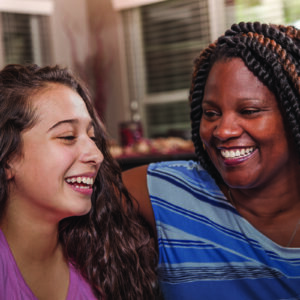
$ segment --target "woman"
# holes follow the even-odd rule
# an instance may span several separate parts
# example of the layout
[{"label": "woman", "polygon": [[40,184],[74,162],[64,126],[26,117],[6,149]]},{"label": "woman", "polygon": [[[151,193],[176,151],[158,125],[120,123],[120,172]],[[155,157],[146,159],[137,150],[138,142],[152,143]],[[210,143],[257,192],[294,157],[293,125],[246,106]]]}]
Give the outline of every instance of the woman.
[{"label": "woman", "polygon": [[213,44],[203,50],[195,62],[190,97],[192,129],[192,137],[200,164],[191,161],[167,162],[152,164],[125,172],[124,180],[131,194],[140,202],[139,211],[156,231],[159,251],[158,275],[165,299],[300,299],[300,291],[300,141],[300,32],[293,27],[287,27],[256,23],[235,24]]},{"label": "woman", "polygon": [[[153,284],[155,277],[153,265],[155,261],[149,236],[141,225],[133,210],[132,202],[127,198],[122,202],[122,193],[127,193],[121,181],[120,171],[107,151],[105,132],[94,111],[89,96],[85,89],[67,70],[57,67],[47,67],[41,68],[35,65],[9,65],[0,72],[0,183],[0,299],[153,299]],[[125,203],[126,213],[122,208]]]}]

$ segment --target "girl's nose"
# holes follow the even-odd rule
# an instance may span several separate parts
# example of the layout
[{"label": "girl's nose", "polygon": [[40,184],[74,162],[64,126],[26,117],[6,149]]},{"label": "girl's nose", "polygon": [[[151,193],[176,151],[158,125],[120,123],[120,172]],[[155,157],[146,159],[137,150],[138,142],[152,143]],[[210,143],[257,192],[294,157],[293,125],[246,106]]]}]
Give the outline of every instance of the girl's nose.
[{"label": "girl's nose", "polygon": [[98,167],[100,166],[104,158],[102,153],[96,145],[95,142],[88,137],[83,143],[84,144],[82,147],[81,161],[85,163],[89,163],[90,164],[95,165]]}]

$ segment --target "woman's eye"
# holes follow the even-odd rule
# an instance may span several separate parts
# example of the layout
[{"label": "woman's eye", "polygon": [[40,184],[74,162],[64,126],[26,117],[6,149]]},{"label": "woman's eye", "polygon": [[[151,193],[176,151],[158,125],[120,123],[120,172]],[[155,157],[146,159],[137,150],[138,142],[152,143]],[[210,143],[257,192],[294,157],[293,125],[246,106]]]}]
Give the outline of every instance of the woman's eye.
[{"label": "woman's eye", "polygon": [[218,112],[213,110],[205,110],[204,109],[203,114],[205,117],[210,118],[214,117],[218,115]]},{"label": "woman's eye", "polygon": [[245,115],[251,115],[259,112],[261,110],[255,109],[243,109],[241,113]]},{"label": "woman's eye", "polygon": [[91,136],[90,139],[94,141],[95,143],[96,141],[96,137],[95,136]]}]

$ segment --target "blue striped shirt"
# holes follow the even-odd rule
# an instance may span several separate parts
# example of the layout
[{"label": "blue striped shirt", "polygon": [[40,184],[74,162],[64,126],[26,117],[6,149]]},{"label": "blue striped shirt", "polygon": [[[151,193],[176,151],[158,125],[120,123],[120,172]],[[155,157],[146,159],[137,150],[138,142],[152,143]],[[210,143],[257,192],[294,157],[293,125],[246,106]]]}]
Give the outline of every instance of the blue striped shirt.
[{"label": "blue striped shirt", "polygon": [[209,174],[198,164],[192,161],[175,161],[150,164],[147,177],[149,193],[155,217],[158,236],[159,254],[158,274],[161,287],[166,300],[199,299],[245,300],[274,299],[289,300],[300,299],[300,248],[288,248],[280,246],[254,228],[247,220],[243,218],[229,202]]}]

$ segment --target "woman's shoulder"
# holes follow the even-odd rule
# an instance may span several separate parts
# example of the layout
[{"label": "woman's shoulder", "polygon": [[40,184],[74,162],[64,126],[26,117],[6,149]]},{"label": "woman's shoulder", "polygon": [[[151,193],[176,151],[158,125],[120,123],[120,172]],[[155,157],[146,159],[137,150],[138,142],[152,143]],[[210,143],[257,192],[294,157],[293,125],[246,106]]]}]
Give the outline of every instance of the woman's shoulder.
[{"label": "woman's shoulder", "polygon": [[156,185],[160,186],[164,181],[173,179],[172,183],[176,184],[178,181],[189,181],[198,185],[202,182],[215,182],[205,170],[204,170],[200,164],[194,161],[182,161],[168,161],[152,163],[151,164],[138,167],[125,171],[122,175],[125,185],[132,196],[143,206],[150,204],[149,197],[149,191],[153,185],[154,180]]},{"label": "woman's shoulder", "polygon": [[204,170],[201,165],[197,162],[192,160],[176,160],[172,161],[167,161],[157,162],[149,164],[148,168],[149,170],[156,169],[178,169],[187,170],[192,171],[190,170],[204,171]]},{"label": "woman's shoulder", "polygon": [[179,182],[184,182],[189,183],[193,186],[197,186],[198,188],[202,187],[206,189],[209,187],[217,188],[215,181],[211,176],[198,162],[190,160],[186,161],[181,160],[179,161],[173,161],[154,163],[150,164],[148,168],[148,183],[153,180],[152,177],[160,180],[166,180],[171,183],[175,184],[179,184]]}]

